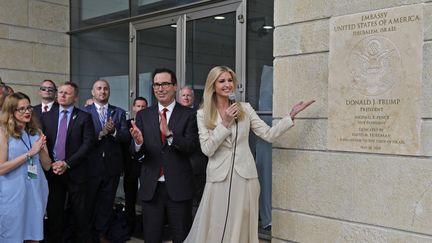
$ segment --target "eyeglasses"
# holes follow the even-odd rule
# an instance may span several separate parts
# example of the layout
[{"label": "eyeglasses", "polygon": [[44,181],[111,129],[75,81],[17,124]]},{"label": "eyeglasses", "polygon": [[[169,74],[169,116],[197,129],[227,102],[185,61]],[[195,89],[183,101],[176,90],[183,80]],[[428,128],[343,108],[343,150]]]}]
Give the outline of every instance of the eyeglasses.
[{"label": "eyeglasses", "polygon": [[57,91],[53,88],[51,87],[45,87],[44,86],[40,87],[41,92],[42,91],[53,92]]},{"label": "eyeglasses", "polygon": [[163,87],[161,88],[166,89],[171,85],[175,85],[173,83],[169,82],[163,82],[161,83],[153,83],[152,85],[153,89],[159,89],[159,87]]},{"label": "eyeglasses", "polygon": [[32,106],[29,106],[25,107],[21,107],[16,109],[16,111],[18,111],[20,113],[25,113],[26,111],[31,112],[32,112],[34,108]]}]

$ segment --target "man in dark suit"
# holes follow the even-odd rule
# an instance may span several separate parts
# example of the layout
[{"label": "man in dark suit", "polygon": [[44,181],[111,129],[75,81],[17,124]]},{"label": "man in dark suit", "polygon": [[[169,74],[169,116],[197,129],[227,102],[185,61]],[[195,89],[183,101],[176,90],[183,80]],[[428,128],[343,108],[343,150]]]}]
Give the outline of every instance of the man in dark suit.
[{"label": "man in dark suit", "polygon": [[47,143],[50,156],[53,161],[51,170],[46,173],[49,187],[49,194],[47,210],[48,218],[48,242],[56,243],[61,242],[64,233],[65,221],[65,212],[64,208],[67,197],[67,205],[72,211],[75,224],[74,235],[77,239],[73,242],[86,242],[89,236],[86,206],[86,197],[88,161],[86,157],[93,145],[94,141],[94,130],[90,114],[89,114],[73,106],[78,97],[78,86],[71,82],[66,82],[60,86],[57,94],[59,106],[52,108],[52,112],[46,113],[42,118],[43,131],[47,137]]},{"label": "man in dark suit", "polygon": [[89,158],[91,162],[89,169],[89,193],[90,213],[92,217],[92,224],[93,236],[101,242],[109,242],[106,235],[109,227],[109,222],[113,209],[116,192],[119,182],[120,175],[123,170],[123,147],[125,143],[130,142],[130,136],[127,125],[125,111],[108,103],[110,95],[110,88],[109,83],[105,80],[98,80],[93,83],[92,93],[94,104],[85,107],[84,110],[91,114],[95,131],[95,137],[96,141],[94,149],[89,154]]},{"label": "man in dark suit", "polygon": [[[195,216],[195,215],[200,203],[204,189],[206,180],[206,170],[208,159],[201,151],[200,147],[198,147],[195,152],[191,155],[190,160],[193,169],[195,189],[195,194],[193,200],[193,210],[192,215]],[[194,105],[194,92],[192,88],[188,86],[181,87],[179,102],[184,106],[192,108],[195,112],[197,109]]]},{"label": "man in dark suit", "polygon": [[[137,199],[138,182],[140,174],[141,164],[140,158],[135,158],[134,155],[129,152],[129,148],[130,142],[124,147],[125,158],[123,187],[125,195],[125,210],[126,218],[129,230],[129,236],[133,235],[135,229],[136,223],[136,212],[135,207]],[[137,112],[143,109],[147,108],[148,104],[146,99],[142,97],[138,97],[134,99],[132,106],[132,113],[133,118],[127,120],[128,128],[129,130],[131,127],[131,122],[135,117]]]},{"label": "man in dark suit", "polygon": [[144,156],[141,168],[139,195],[142,201],[144,239],[145,243],[162,243],[162,234],[165,216],[167,217],[173,243],[180,243],[185,239],[190,229],[192,221],[192,199],[194,194],[193,175],[189,157],[196,149],[198,145],[198,138],[196,116],[193,110],[176,103],[175,98],[177,86],[177,81],[174,73],[168,69],[157,69],[153,74],[153,88],[158,104],[137,113],[136,122],[132,122],[131,133],[134,139],[132,149],[137,152],[135,156],[139,158]]},{"label": "man in dark suit", "polygon": [[45,113],[51,111],[52,107],[54,106],[58,106],[58,105],[55,101],[57,89],[56,84],[51,80],[47,79],[43,81],[42,81],[41,85],[39,89],[39,94],[41,98],[41,104],[34,106],[34,110],[36,114],[37,114],[39,118]]}]

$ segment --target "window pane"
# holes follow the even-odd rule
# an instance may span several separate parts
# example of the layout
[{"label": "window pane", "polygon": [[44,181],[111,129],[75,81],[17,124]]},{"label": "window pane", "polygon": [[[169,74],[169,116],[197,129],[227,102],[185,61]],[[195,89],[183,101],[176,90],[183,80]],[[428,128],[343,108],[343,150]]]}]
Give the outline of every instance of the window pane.
[{"label": "window pane", "polygon": [[162,26],[160,27],[146,29],[138,31],[137,60],[137,85],[138,95],[142,96],[148,100],[150,105],[154,104],[155,100],[153,93],[151,75],[156,68],[168,68],[175,72],[176,70],[176,28],[171,26]]},{"label": "window pane", "polygon": [[123,24],[113,27],[105,28],[94,31],[73,35],[71,39],[71,49],[72,63],[71,67],[72,81],[78,84],[80,88],[80,96],[79,105],[83,106],[86,99],[91,97],[91,90],[93,82],[98,79],[106,79],[110,84],[111,92],[110,103],[128,111],[128,100],[129,94],[128,90],[129,68],[129,59],[128,24]]},{"label": "window pane", "polygon": [[83,0],[81,1],[71,1],[71,15],[72,13],[71,30],[75,29],[96,24],[104,23],[129,17],[129,1],[121,0]]},{"label": "window pane", "polygon": [[[176,7],[196,2],[201,2],[204,0],[132,0],[137,4],[132,4],[132,15],[138,15],[166,9]],[[213,1],[209,1],[207,2],[211,2]]]},{"label": "window pane", "polygon": [[248,12],[247,27],[247,65],[246,69],[247,75],[246,92],[246,100],[256,109],[262,111],[271,111],[272,103],[272,75],[266,74],[268,69],[272,69],[273,63],[273,1],[261,0],[249,0],[247,8]]},{"label": "window pane", "polygon": [[194,89],[195,99],[195,105],[199,105],[201,101],[205,83],[209,70],[215,66],[220,65],[228,66],[234,70],[235,68],[235,54],[236,28],[235,13],[233,12],[190,21],[187,22],[186,43],[186,84]]}]

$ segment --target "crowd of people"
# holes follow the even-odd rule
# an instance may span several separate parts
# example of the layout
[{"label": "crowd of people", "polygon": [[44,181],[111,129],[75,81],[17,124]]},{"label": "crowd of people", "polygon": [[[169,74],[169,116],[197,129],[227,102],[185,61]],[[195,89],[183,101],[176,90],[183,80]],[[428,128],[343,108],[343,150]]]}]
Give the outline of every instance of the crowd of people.
[{"label": "crowd of people", "polygon": [[174,72],[166,68],[156,69],[152,76],[152,88],[157,102],[149,108],[146,98],[138,97],[132,103],[132,118],[127,121],[125,110],[110,103],[110,86],[107,80],[97,80],[92,84],[91,97],[83,108],[76,107],[80,89],[74,82],[65,82],[58,86],[50,79],[42,82],[39,91],[42,103],[32,107],[30,99],[26,94],[8,89],[4,83],[0,83],[0,208],[0,242],[10,243],[23,242],[114,242],[109,233],[117,188],[122,174],[124,182],[126,221],[131,235],[137,224],[135,206],[138,201],[141,205],[144,243],[159,243],[163,241],[164,227],[168,226],[172,243],[187,242],[195,243],[208,242],[258,242],[258,200],[260,189],[255,163],[248,143],[249,130],[267,141],[272,142],[294,125],[294,117],[315,101],[301,102],[294,105],[287,115],[272,128],[260,119],[250,104],[233,100],[232,95],[236,90],[236,75],[229,67],[217,66],[210,70],[205,85],[202,104],[198,108],[194,102],[194,93],[192,88],[185,86],[180,89]]}]

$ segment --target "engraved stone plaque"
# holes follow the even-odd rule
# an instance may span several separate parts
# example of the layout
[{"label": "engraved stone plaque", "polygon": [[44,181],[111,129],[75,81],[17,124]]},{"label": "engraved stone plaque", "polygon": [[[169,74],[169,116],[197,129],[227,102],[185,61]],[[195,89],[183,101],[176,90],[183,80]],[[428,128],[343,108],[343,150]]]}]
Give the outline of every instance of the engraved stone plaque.
[{"label": "engraved stone plaque", "polygon": [[422,63],[423,29],[423,6],[419,4],[331,18],[330,23],[329,81],[328,90],[328,148],[334,150],[353,151],[375,153],[418,155],[419,151]]}]

